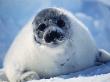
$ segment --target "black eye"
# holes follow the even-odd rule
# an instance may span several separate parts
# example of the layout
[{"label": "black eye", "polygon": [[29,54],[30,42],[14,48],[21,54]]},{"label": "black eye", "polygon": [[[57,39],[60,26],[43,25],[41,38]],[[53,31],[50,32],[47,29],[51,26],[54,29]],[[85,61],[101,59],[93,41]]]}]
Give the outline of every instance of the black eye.
[{"label": "black eye", "polygon": [[46,29],[46,25],[43,23],[44,24],[40,24],[38,28],[38,30],[43,31]]},{"label": "black eye", "polygon": [[65,22],[61,19],[57,21],[57,25],[60,27],[64,27],[65,26]]}]

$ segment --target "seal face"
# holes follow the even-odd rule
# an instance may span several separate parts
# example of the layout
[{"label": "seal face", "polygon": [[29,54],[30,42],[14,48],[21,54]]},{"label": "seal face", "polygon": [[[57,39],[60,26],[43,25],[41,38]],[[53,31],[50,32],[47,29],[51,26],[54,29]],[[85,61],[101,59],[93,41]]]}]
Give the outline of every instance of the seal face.
[{"label": "seal face", "polygon": [[34,38],[37,43],[50,46],[55,46],[59,45],[64,42],[65,42],[65,40],[69,37],[67,37],[69,34],[68,29],[69,31],[70,26],[68,17],[63,13],[59,10],[58,9],[48,8],[49,9],[45,9],[38,13],[33,22],[34,28]]}]

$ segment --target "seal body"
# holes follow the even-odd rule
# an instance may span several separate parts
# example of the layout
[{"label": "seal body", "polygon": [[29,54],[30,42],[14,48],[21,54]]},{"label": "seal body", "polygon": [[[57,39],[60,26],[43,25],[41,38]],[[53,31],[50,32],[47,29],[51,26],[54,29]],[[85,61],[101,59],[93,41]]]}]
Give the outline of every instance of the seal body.
[{"label": "seal body", "polygon": [[[96,61],[96,57],[98,53],[98,50],[92,37],[90,33],[86,27],[73,15],[69,12],[63,9],[57,8],[49,8],[42,10],[35,18],[33,22],[33,20],[31,21],[26,25],[15,39],[7,54],[5,58],[4,65],[5,72],[10,82],[20,82],[32,79],[48,78],[60,75],[78,71],[92,66],[95,65]],[[39,35],[40,33],[35,29],[40,30],[41,34],[41,39]],[[41,24],[41,23],[44,18],[46,18],[42,25]],[[60,21],[55,23],[54,24],[53,19],[54,21],[58,20]],[[51,18],[53,17],[58,17],[56,18]],[[62,20],[58,19],[61,18]],[[39,17],[41,16],[42,18]],[[51,19],[53,20],[48,20]],[[45,31],[44,29],[45,27]]]}]

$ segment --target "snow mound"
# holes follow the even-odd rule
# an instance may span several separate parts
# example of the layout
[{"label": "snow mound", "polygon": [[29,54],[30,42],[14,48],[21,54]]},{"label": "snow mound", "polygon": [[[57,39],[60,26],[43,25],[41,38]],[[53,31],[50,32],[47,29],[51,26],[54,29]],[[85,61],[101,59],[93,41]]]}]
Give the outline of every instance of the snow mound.
[{"label": "snow mound", "polygon": [[80,76],[76,78],[65,79],[59,78],[55,78],[47,79],[39,80],[27,81],[30,82],[110,82],[110,73],[108,74],[101,75],[89,77],[84,77]]},{"label": "snow mound", "polygon": [[[74,73],[69,74],[65,75],[63,75],[56,77],[48,79],[35,80],[29,81],[27,82],[110,82],[110,62],[108,62],[108,63],[100,65],[101,66],[96,66],[89,68],[85,70]],[[3,70],[2,68],[0,71],[0,82],[8,82]]]}]

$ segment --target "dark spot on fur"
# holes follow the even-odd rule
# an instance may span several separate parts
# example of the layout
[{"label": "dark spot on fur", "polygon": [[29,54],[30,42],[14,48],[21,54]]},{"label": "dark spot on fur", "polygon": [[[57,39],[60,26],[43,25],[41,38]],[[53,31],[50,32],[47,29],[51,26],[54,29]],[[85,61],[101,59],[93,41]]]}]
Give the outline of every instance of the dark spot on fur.
[{"label": "dark spot on fur", "polygon": [[66,64],[64,63],[62,64],[60,64],[60,66],[64,66]]},{"label": "dark spot on fur", "polygon": [[67,61],[71,60],[69,59],[68,57]]},{"label": "dark spot on fur", "polygon": [[24,69],[22,72],[23,74],[29,71],[28,69]]},{"label": "dark spot on fur", "polygon": [[68,58],[65,63],[60,64],[60,66],[64,66],[70,59],[71,58]]}]

